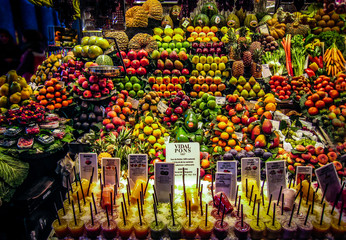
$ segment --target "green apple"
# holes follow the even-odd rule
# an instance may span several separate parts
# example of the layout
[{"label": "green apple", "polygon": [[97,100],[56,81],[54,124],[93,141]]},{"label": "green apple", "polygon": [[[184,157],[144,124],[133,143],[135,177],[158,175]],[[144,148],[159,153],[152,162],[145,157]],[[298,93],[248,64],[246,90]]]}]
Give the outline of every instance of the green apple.
[{"label": "green apple", "polygon": [[176,48],[181,49],[183,46],[184,45],[180,42],[177,42],[176,44]]},{"label": "green apple", "polygon": [[136,96],[136,92],[134,90],[130,90],[132,91],[128,91],[130,92],[128,93],[130,97],[134,98]]},{"label": "green apple", "polygon": [[139,90],[137,93],[137,97],[141,97],[140,98],[144,96],[144,91],[143,90]]},{"label": "green apple", "polygon": [[172,51],[172,49],[171,48],[167,48],[166,50],[168,53],[169,55]]},{"label": "green apple", "polygon": [[190,47],[190,43],[188,41],[184,41],[186,42],[183,42],[183,47],[185,48],[189,48]]},{"label": "green apple", "polygon": [[169,46],[169,44],[167,43],[162,43],[162,47],[165,49],[167,49]]},{"label": "green apple", "polygon": [[139,83],[135,83],[134,85],[133,83],[133,88],[135,91],[139,91],[141,89],[141,85]]},{"label": "green apple", "polygon": [[174,49],[175,47],[175,43],[171,42],[169,45],[169,48]]},{"label": "green apple", "polygon": [[131,88],[133,87],[131,82],[127,82],[125,85],[125,89],[129,91],[129,90],[133,89]]}]

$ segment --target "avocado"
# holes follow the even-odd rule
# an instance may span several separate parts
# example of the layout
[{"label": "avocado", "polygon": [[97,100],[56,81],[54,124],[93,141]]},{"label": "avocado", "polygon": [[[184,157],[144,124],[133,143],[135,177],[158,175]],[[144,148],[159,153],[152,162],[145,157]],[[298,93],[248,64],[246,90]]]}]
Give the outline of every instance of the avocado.
[{"label": "avocado", "polygon": [[80,129],[82,124],[80,123],[82,122],[76,122],[74,125],[75,130],[76,129]]}]

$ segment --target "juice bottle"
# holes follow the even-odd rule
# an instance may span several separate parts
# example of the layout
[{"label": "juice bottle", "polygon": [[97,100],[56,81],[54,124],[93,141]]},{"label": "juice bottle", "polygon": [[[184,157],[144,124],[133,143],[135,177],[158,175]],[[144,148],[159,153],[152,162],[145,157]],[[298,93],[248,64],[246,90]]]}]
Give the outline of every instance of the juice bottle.
[{"label": "juice bottle", "polygon": [[199,207],[198,188],[190,187],[186,189],[186,200],[188,204],[189,202],[190,200],[191,202],[191,211],[198,211]]},{"label": "juice bottle", "polygon": [[171,239],[180,239],[181,237],[182,226],[179,222],[175,221],[175,225],[173,226],[172,220],[167,226],[168,232]]},{"label": "juice bottle", "polygon": [[133,224],[127,220],[126,221],[126,225],[124,225],[124,221],[123,220],[118,222],[118,227],[117,225],[118,229],[119,235],[122,239],[127,239],[131,236],[133,229]]},{"label": "juice bottle", "polygon": [[164,234],[166,227],[164,223],[160,221],[159,220],[157,226],[155,221],[153,221],[152,223],[151,221],[150,228],[151,238],[154,239],[160,239]]},{"label": "juice bottle", "polygon": [[251,239],[262,239],[263,237],[264,232],[266,228],[264,223],[261,221],[258,222],[258,226],[257,223],[257,218],[256,220],[252,220],[250,223],[250,233]]},{"label": "juice bottle", "polygon": [[141,239],[146,239],[149,233],[149,225],[145,222],[143,221],[141,226],[139,222],[138,222],[134,224],[134,231],[136,238]]},{"label": "juice bottle", "polygon": [[92,220],[88,221],[85,225],[86,234],[88,238],[95,238],[100,235],[101,230],[101,226],[99,222],[94,220],[94,224],[93,225],[91,221]]},{"label": "juice bottle", "polygon": [[205,220],[201,220],[201,221],[198,228],[198,233],[202,240],[203,239],[209,239],[212,233],[214,228],[214,224],[210,221],[207,221],[207,225],[205,225]]},{"label": "juice bottle", "polygon": [[280,237],[282,228],[280,222],[279,222],[276,220],[275,219],[274,225],[270,222],[266,223],[266,227],[267,239],[276,239]]},{"label": "juice bottle", "polygon": [[224,221],[222,227],[221,224],[221,220],[217,220],[215,223],[214,228],[214,232],[215,236],[219,239],[225,239],[227,237],[228,233],[230,227],[228,223]]},{"label": "juice bottle", "polygon": [[288,225],[289,221],[287,220],[282,223],[282,239],[295,239],[297,231],[297,224],[293,221],[292,220],[290,226]]},{"label": "juice bottle", "polygon": [[60,226],[59,222],[58,219],[54,220],[52,224],[52,228],[54,229],[55,233],[55,235],[59,238],[63,238],[67,236],[69,232],[68,230],[67,223],[66,221],[61,219],[61,224]]},{"label": "juice bottle", "polygon": [[104,221],[101,225],[103,234],[105,238],[108,238],[112,239],[116,237],[117,233],[117,226],[115,221],[111,220],[110,220],[108,226],[108,221]]},{"label": "juice bottle", "polygon": [[250,225],[245,222],[243,222],[243,226],[241,225],[241,221],[238,221],[236,222],[234,228],[235,226],[234,232],[236,236],[240,239],[247,239],[248,234],[250,230]]},{"label": "juice bottle", "polygon": [[68,227],[70,234],[73,238],[78,238],[84,234],[84,221],[77,219],[77,223],[76,225],[74,220],[68,222]]},{"label": "juice bottle", "polygon": [[193,221],[191,221],[191,225],[189,225],[189,221],[186,221],[183,226],[183,231],[186,238],[191,239],[195,238],[195,237],[197,233],[198,226],[197,222]]}]

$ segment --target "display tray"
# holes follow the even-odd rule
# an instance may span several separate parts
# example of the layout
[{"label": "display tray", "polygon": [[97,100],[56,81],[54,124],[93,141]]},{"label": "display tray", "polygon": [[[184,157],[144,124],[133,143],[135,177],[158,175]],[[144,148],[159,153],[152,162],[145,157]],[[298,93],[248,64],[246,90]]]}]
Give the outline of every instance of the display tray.
[{"label": "display tray", "polygon": [[77,96],[80,97],[78,98],[84,101],[96,102],[104,100],[109,98],[115,94],[117,92],[116,89],[112,91],[111,92],[109,95],[98,98],[85,98],[81,96]]}]

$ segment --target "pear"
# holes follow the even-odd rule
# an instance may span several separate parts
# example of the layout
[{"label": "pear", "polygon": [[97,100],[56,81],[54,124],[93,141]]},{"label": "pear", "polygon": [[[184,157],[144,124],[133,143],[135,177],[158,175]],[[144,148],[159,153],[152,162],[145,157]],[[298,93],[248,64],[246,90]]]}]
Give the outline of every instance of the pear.
[{"label": "pear", "polygon": [[257,93],[261,90],[261,87],[259,83],[256,83],[252,88],[256,94]]},{"label": "pear", "polygon": [[251,76],[248,82],[252,85],[252,86],[256,84],[257,82],[253,76]]},{"label": "pear", "polygon": [[233,93],[233,95],[237,95],[240,96],[240,94],[238,90],[235,90]]},{"label": "pear", "polygon": [[254,90],[251,89],[249,92],[249,96],[252,98],[253,98],[257,97],[256,92],[255,94]]},{"label": "pear", "polygon": [[244,86],[244,90],[245,89],[248,91],[252,90],[251,89],[251,85],[247,82]]},{"label": "pear", "polygon": [[245,89],[243,89],[241,93],[241,96],[245,98],[248,98],[249,94],[247,90]]},{"label": "pear", "polygon": [[266,137],[262,134],[260,134],[255,140],[255,147],[262,148],[266,146]]},{"label": "pear", "polygon": [[240,76],[238,80],[238,83],[242,85],[245,85],[247,81],[246,80],[243,76]]},{"label": "pear", "polygon": [[237,84],[237,80],[233,75],[232,77],[229,81],[229,84],[231,84],[235,86]]},{"label": "pear", "polygon": [[12,94],[18,92],[22,91],[21,90],[21,87],[19,83],[20,82],[17,82],[13,81],[10,87],[10,93]]},{"label": "pear", "polygon": [[243,86],[239,85],[238,85],[236,89],[240,92],[244,89]]},{"label": "pear", "polygon": [[6,83],[2,85],[0,89],[0,96],[8,96],[9,94],[9,85],[10,84]]},{"label": "pear", "polygon": [[2,96],[0,99],[0,108],[6,107],[8,99],[6,96]]},{"label": "pear", "polygon": [[258,97],[262,97],[265,96],[265,93],[262,88],[257,94]]}]

